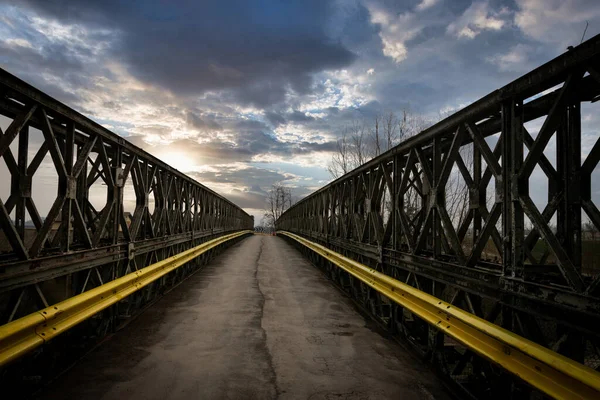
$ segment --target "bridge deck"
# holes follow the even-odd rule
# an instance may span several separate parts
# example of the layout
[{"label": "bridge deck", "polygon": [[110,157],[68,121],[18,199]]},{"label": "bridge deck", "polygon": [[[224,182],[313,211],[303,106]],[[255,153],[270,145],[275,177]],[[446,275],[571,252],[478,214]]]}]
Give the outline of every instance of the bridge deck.
[{"label": "bridge deck", "polygon": [[131,399],[173,399],[206,398],[246,399],[253,398],[359,399],[368,398],[445,399],[449,396],[434,375],[418,359],[372,329],[369,322],[356,311],[351,301],[334,288],[324,276],[307,262],[297,250],[278,237],[254,235],[230,248],[199,272],[164,297],[106,343],[88,356],[44,391],[40,398]]}]

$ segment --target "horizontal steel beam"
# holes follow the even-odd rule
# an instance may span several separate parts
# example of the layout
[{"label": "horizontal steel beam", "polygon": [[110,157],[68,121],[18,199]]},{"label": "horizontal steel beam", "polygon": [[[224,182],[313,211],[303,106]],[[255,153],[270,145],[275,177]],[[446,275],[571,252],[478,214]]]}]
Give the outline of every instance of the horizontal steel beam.
[{"label": "horizontal steel beam", "polygon": [[600,299],[572,292],[567,288],[563,288],[525,281],[503,276],[499,266],[490,263],[489,268],[477,267],[470,268],[446,261],[436,260],[431,257],[420,256],[367,244],[331,237],[325,237],[305,232],[295,232],[306,238],[331,248],[351,253],[353,258],[365,257],[373,264],[381,262],[393,267],[478,295],[543,318],[558,320],[565,325],[583,332],[600,340],[600,332],[596,329],[600,324]]},{"label": "horizontal steel beam", "polygon": [[79,271],[85,270],[110,263],[117,262],[129,259],[132,253],[136,256],[179,244],[192,243],[199,240],[207,240],[228,232],[223,229],[212,229],[214,230],[189,232],[161,237],[119,244],[93,249],[74,251],[67,254],[59,254],[31,260],[21,261],[0,265],[0,293],[73,273]]}]

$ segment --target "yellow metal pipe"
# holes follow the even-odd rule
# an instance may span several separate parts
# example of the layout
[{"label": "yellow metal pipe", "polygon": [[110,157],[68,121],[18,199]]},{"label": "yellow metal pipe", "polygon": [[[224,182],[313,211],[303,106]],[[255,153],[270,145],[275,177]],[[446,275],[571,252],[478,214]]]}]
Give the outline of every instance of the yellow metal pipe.
[{"label": "yellow metal pipe", "polygon": [[39,311],[9,323],[0,327],[0,367],[18,358],[101,311],[116,303],[209,250],[221,244],[233,239],[252,232],[248,230],[222,236],[199,245],[193,248],[134,272]]},{"label": "yellow metal pipe", "polygon": [[548,395],[558,399],[600,399],[600,374],[596,371],[463,310],[422,291],[348,258],[325,247],[294,234],[285,231],[277,233],[286,235],[302,244],[360,280],[390,299],[406,308],[427,322],[463,344],[481,356],[502,367]]}]

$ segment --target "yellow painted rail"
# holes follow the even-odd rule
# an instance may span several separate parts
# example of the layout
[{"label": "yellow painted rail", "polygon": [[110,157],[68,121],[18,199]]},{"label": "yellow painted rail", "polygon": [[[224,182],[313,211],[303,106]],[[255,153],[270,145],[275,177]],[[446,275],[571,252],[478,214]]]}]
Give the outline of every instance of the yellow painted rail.
[{"label": "yellow painted rail", "polygon": [[463,344],[476,353],[507,370],[548,395],[558,399],[600,399],[600,374],[596,371],[500,327],[448,303],[357,262],[331,250],[297,235],[282,230],[277,233],[290,237],[315,252],[393,301],[409,310],[427,322]]},{"label": "yellow painted rail", "polygon": [[9,323],[0,327],[0,366],[18,358],[101,311],[116,303],[149,284],[199,256],[209,250],[223,243],[251,232],[252,231],[241,231],[208,241],[193,248],[134,272],[39,311]]}]

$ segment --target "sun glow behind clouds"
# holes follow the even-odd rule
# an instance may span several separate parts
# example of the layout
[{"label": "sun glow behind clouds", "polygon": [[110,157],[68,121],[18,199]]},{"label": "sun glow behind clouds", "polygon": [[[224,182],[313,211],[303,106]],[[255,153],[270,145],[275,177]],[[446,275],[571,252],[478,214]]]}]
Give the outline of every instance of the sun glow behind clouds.
[{"label": "sun glow behind clouds", "polygon": [[198,164],[198,160],[195,160],[188,156],[182,153],[178,152],[161,152],[159,151],[154,154],[163,161],[181,172],[190,172],[195,170]]}]

